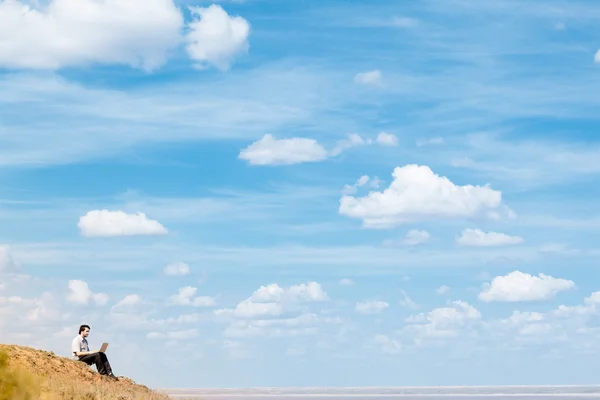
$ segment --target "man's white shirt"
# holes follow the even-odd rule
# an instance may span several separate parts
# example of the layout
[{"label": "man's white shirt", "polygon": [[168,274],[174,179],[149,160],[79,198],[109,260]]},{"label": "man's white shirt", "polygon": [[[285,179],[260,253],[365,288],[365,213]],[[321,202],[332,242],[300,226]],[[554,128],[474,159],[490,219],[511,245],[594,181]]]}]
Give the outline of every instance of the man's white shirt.
[{"label": "man's white shirt", "polygon": [[80,335],[78,335],[73,339],[72,344],[72,349],[71,347],[72,356],[73,360],[77,360],[80,358],[75,354],[78,352],[88,352],[89,348],[87,340]]}]

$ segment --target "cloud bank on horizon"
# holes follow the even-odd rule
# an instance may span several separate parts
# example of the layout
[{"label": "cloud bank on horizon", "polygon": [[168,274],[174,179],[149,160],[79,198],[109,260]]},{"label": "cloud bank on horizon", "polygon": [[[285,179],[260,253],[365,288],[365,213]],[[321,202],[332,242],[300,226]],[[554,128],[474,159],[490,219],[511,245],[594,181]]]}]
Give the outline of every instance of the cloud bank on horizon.
[{"label": "cloud bank on horizon", "polygon": [[70,341],[82,322],[92,325],[91,344],[111,341],[111,362],[123,374],[159,387],[349,386],[541,384],[580,384],[593,382],[599,349],[600,293],[597,240],[600,224],[597,202],[600,170],[599,101],[595,88],[600,79],[599,12],[586,1],[551,0],[543,5],[508,0],[401,3],[324,0],[307,4],[269,0],[238,1],[0,0],[0,341],[44,348],[67,356]]}]

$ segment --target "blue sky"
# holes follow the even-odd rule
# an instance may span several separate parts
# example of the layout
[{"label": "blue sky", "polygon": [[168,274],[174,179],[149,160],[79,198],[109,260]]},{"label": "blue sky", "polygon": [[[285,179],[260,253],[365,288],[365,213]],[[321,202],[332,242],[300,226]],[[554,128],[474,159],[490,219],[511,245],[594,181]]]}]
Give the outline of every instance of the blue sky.
[{"label": "blue sky", "polygon": [[131,3],[120,0],[0,0],[0,341],[49,349],[68,357],[69,345],[81,323],[92,325],[91,345],[110,341],[109,356],[116,372],[157,387],[575,384],[596,383],[600,318],[598,176],[600,172],[599,103],[600,67],[600,8],[583,1],[450,0],[405,2],[239,0],[218,2],[158,0]]}]

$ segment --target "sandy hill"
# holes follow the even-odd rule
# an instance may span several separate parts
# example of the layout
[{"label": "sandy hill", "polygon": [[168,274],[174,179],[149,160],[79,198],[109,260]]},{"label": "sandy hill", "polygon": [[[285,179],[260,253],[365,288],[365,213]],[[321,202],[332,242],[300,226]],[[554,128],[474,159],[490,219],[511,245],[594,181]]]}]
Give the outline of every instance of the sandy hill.
[{"label": "sandy hill", "polygon": [[167,395],[154,392],[145,386],[139,385],[127,378],[121,377],[116,381],[106,377],[102,376],[83,363],[55,355],[54,353],[13,345],[0,345],[0,400],[143,400],[168,400]]}]

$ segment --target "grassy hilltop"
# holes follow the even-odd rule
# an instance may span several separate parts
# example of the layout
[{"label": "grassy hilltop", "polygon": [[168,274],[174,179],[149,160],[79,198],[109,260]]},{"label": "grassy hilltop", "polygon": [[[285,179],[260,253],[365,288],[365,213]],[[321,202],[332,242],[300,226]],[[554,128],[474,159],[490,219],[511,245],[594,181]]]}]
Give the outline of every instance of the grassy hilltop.
[{"label": "grassy hilltop", "polygon": [[165,400],[170,399],[167,395],[155,392],[124,377],[119,377],[118,381],[102,376],[83,363],[64,357],[57,356],[53,353],[14,345],[0,345],[0,400]]}]

